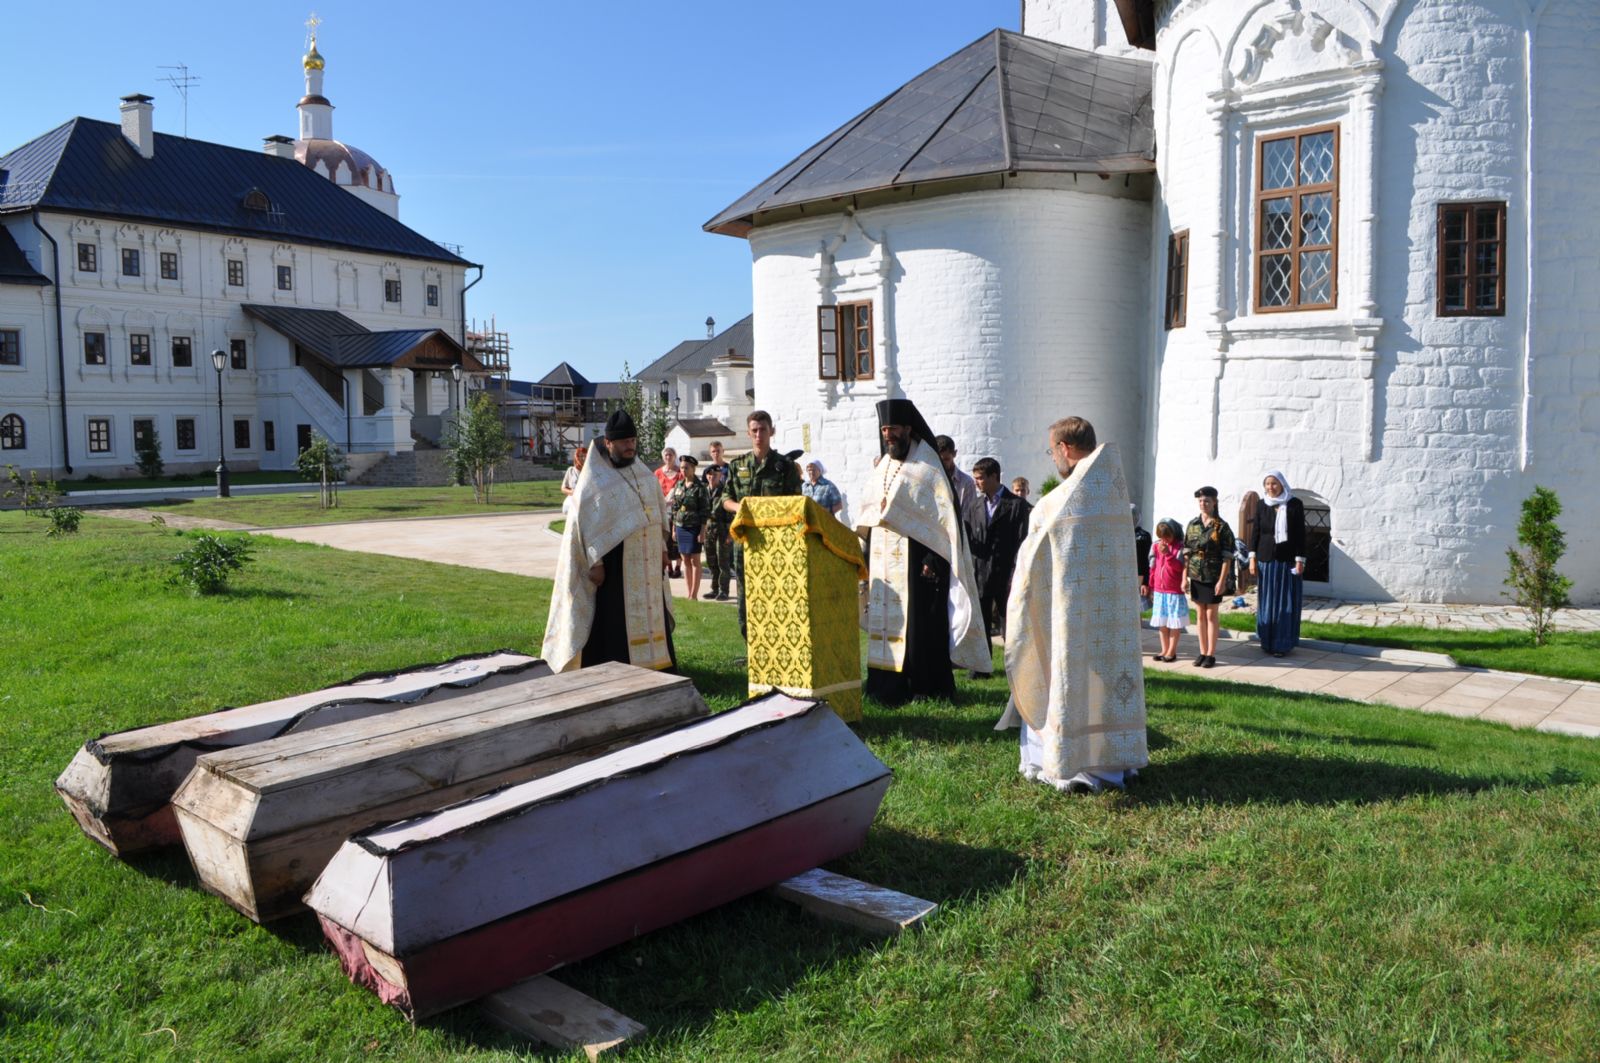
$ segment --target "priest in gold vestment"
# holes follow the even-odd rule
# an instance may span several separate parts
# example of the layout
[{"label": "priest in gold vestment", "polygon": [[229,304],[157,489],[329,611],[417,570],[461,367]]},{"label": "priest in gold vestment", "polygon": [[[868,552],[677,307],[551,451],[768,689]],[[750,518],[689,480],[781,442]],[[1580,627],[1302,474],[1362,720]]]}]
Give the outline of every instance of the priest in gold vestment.
[{"label": "priest in gold vestment", "polygon": [[992,668],[990,647],[980,613],[972,563],[952,485],[932,445],[934,436],[910,400],[894,399],[877,403],[883,454],[865,483],[855,522],[857,533],[869,542],[869,592],[862,624],[868,634],[868,671],[865,693],[892,706],[922,696],[948,696],[954,693],[953,666],[987,673]]},{"label": "priest in gold vestment", "polygon": [[569,513],[560,548],[542,654],[554,672],[562,672],[611,660],[659,670],[675,666],[661,532],[665,519],[664,502],[656,477],[636,457],[636,428],[627,411],[616,411],[606,425],[605,438],[594,440],[570,500]]},{"label": "priest in gold vestment", "polygon": [[999,726],[1021,726],[1021,774],[1067,792],[1098,792],[1106,786],[1120,788],[1147,763],[1146,713],[1138,613],[1138,573],[1130,555],[1134,532],[1119,451],[1115,444],[1096,445],[1092,426],[1080,418],[1069,418],[1052,425],[1048,441],[1063,482],[1039,500],[1031,514],[1028,535],[1020,551],[1008,606],[1005,663],[1013,697]]}]

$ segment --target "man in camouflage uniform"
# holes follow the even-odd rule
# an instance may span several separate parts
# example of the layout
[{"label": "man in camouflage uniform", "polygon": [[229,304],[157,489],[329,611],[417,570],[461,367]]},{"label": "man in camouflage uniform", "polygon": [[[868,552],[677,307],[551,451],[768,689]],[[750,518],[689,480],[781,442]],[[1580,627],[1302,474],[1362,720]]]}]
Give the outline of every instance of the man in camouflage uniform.
[{"label": "man in camouflage uniform", "polygon": [[[741,500],[746,497],[801,495],[801,475],[795,462],[772,450],[773,423],[770,414],[764,410],[755,410],[747,417],[747,431],[752,444],[751,451],[731,461],[728,482],[724,489],[723,507],[729,514],[736,514]],[[742,637],[747,637],[743,547],[736,543],[734,547],[734,569],[739,582],[739,624]]]},{"label": "man in camouflage uniform", "polygon": [[704,598],[725,601],[729,599],[729,588],[733,572],[733,546],[729,529],[734,515],[722,505],[725,498],[725,466],[709,463],[705,475],[710,502],[710,512],[703,534],[706,568],[709,574],[711,587],[705,593]]},{"label": "man in camouflage uniform", "polygon": [[667,498],[675,542],[682,561],[687,595],[691,600],[698,597],[702,571],[701,558],[703,534],[710,508],[709,492],[696,474],[697,459],[685,453],[680,460],[681,476]]}]

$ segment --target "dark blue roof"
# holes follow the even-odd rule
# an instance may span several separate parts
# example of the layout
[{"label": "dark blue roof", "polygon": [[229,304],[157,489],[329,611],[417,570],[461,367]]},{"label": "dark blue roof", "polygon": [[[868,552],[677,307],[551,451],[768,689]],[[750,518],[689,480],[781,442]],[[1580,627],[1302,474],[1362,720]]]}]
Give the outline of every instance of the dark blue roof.
[{"label": "dark blue roof", "polygon": [[[144,160],[114,124],[78,117],[0,158],[0,215],[34,208],[155,222],[206,230],[391,254],[463,265],[471,264],[294,160],[157,132],[153,157]],[[265,194],[270,209],[247,209],[243,201],[252,190]]]},{"label": "dark blue roof", "polygon": [[471,370],[482,371],[482,366],[463,352],[454,339],[440,329],[419,329],[372,331],[337,311],[243,303],[242,310],[335,367],[358,368],[392,365],[435,336]]},{"label": "dark blue roof", "polygon": [[0,225],[0,284],[41,285],[48,285],[51,281],[33,267],[8,231]]}]

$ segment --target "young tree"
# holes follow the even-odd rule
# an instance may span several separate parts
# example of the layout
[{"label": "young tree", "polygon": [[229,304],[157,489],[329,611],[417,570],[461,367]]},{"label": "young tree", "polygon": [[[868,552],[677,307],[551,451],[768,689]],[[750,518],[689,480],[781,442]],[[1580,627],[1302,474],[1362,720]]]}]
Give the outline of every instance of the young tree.
[{"label": "young tree", "polygon": [[348,464],[343,453],[326,437],[313,431],[311,444],[301,451],[296,460],[296,468],[305,479],[318,481],[320,486],[320,506],[324,509],[338,506],[337,484],[348,472]]},{"label": "young tree", "polygon": [[638,453],[654,462],[665,446],[665,440],[670,428],[669,408],[666,402],[657,395],[653,395],[644,401],[644,412],[642,421],[638,421]]},{"label": "young tree", "polygon": [[470,478],[473,486],[475,501],[483,504],[490,499],[495,467],[510,454],[512,444],[506,433],[498,405],[490,395],[480,391],[470,400],[465,415],[450,425],[445,434],[444,445],[450,453],[450,460],[460,478]]},{"label": "young tree", "polygon": [[1524,548],[1523,552],[1509,547],[1507,553],[1510,571],[1505,583],[1512,588],[1510,596],[1521,606],[1529,611],[1531,627],[1536,645],[1545,646],[1555,610],[1570,605],[1571,580],[1557,573],[1555,566],[1565,552],[1564,535],[1556,523],[1563,507],[1554,491],[1536,485],[1532,494],[1523,501],[1518,529],[1518,541]]},{"label": "young tree", "polygon": [[164,463],[161,454],[159,433],[152,428],[150,432],[140,435],[136,441],[136,462],[142,476],[153,479],[158,478],[164,473]]},{"label": "young tree", "polygon": [[636,425],[640,424],[644,417],[644,397],[642,383],[632,375],[629,365],[625,361],[621,381],[623,395],[622,404]]}]

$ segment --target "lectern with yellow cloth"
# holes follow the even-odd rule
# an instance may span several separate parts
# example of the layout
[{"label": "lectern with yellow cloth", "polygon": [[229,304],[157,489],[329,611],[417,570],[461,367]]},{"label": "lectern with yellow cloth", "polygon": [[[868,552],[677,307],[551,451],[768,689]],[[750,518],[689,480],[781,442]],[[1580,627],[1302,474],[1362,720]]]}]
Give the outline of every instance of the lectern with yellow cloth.
[{"label": "lectern with yellow cloth", "polygon": [[858,612],[858,581],[868,577],[857,535],[805,496],[745,497],[732,524],[731,535],[744,545],[748,633],[748,682],[751,695],[775,689],[792,696],[823,699],[848,723],[862,719],[862,691]]}]

